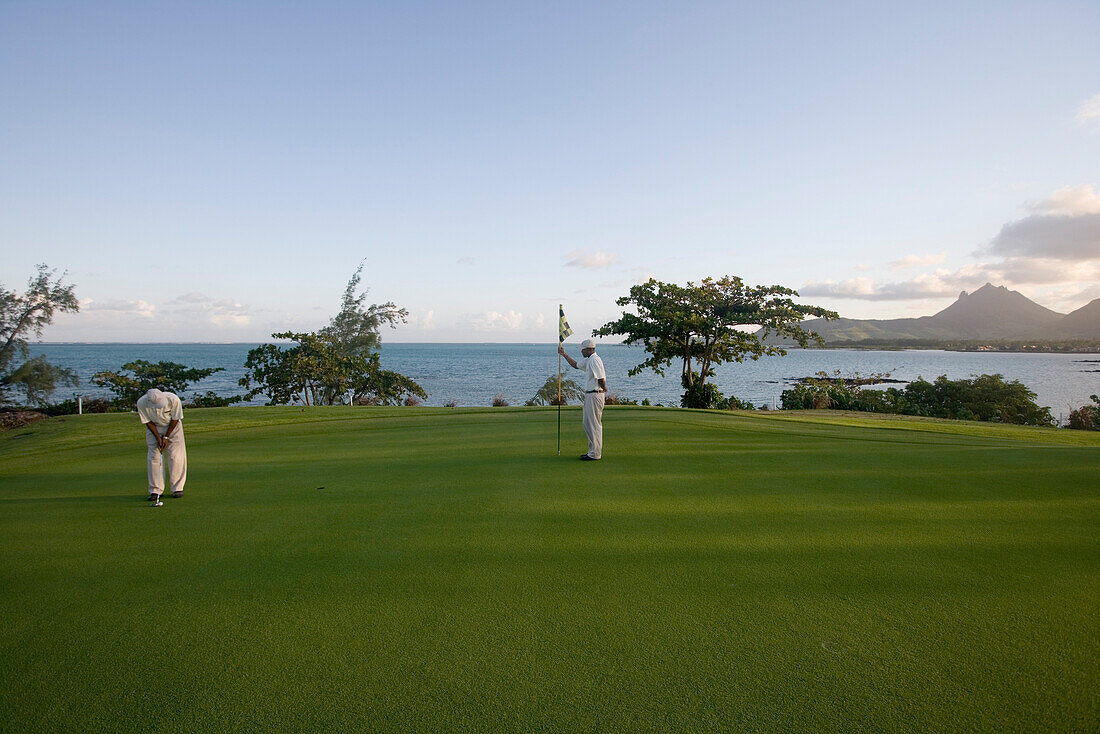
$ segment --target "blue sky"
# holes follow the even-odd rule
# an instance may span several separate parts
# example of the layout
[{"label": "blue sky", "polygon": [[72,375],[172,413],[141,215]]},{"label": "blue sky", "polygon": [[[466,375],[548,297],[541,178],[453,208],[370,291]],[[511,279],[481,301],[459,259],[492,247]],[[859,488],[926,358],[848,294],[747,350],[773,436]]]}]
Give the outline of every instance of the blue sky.
[{"label": "blue sky", "polygon": [[361,260],[372,301],[392,301],[410,310],[410,323],[383,336],[396,341],[553,341],[559,301],[580,335],[619,315],[614,300],[647,276],[677,283],[726,274],[798,288],[804,300],[859,318],[929,315],[989,280],[1065,313],[1100,295],[1100,5],[1093,2],[867,3],[300,3],[0,2],[0,282],[20,289],[38,261],[67,271],[82,301],[81,313],[59,317],[44,335],[50,341],[256,341],[277,330],[318,328],[336,308],[343,286]]}]

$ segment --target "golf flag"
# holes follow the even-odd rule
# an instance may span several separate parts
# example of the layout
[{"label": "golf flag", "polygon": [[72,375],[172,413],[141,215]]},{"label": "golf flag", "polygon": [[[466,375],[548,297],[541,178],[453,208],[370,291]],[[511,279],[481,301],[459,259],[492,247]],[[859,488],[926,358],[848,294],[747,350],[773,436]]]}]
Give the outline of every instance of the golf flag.
[{"label": "golf flag", "polygon": [[563,343],[565,339],[573,333],[573,332],[566,319],[561,305],[559,305],[559,344]]},{"label": "golf flag", "polygon": [[572,334],[573,332],[567,321],[561,304],[559,304],[559,345],[558,368],[558,393],[557,406],[558,410],[557,445],[557,452],[560,457],[560,435],[561,413],[561,354],[562,344],[566,338]]}]

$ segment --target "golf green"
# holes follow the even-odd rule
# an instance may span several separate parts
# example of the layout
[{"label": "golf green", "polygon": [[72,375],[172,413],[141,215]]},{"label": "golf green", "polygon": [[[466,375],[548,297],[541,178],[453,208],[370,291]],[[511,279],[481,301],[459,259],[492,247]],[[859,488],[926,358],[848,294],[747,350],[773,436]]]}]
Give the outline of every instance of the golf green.
[{"label": "golf green", "polygon": [[184,498],[147,506],[143,428],[134,415],[93,415],[51,420],[0,434],[0,731],[837,731],[1095,731],[1100,712],[1100,434],[893,418],[610,408],[605,413],[605,459],[577,461],[585,446],[577,408],[562,410],[562,451],[555,453],[556,412],[552,409],[231,408],[186,412],[189,477]]}]

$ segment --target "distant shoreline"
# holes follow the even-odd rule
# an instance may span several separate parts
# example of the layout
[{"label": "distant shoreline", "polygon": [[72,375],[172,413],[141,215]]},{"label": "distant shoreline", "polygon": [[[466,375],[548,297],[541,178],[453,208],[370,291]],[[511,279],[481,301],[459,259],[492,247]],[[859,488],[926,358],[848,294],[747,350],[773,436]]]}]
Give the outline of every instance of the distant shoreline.
[{"label": "distant shoreline", "polygon": [[979,342],[901,343],[896,342],[882,343],[870,343],[864,342],[827,344],[822,347],[811,347],[812,349],[882,351],[933,350],[939,351],[969,353],[1001,353],[1012,354],[1035,353],[1080,354],[1100,354],[1100,342],[1052,342],[1013,340],[1006,342]]},{"label": "distant shoreline", "polygon": [[[1100,354],[1100,343],[1072,344],[1046,344],[1022,345],[1017,342],[1007,344],[971,343],[874,343],[859,342],[827,344],[822,346],[807,346],[805,351],[940,351],[944,352],[1021,354],[1034,353],[1073,354]],[[27,346],[236,346],[255,346],[261,344],[293,344],[291,341],[242,342],[122,342],[116,341],[94,342],[80,342],[74,341],[54,342],[43,341],[31,343]],[[462,346],[554,347],[556,342],[403,342],[391,341],[381,344],[382,350],[387,346],[431,346],[435,347]],[[641,345],[629,345],[621,343],[601,343],[603,347],[631,346],[640,348]],[[796,345],[781,345],[788,350],[799,350],[804,349]]]}]

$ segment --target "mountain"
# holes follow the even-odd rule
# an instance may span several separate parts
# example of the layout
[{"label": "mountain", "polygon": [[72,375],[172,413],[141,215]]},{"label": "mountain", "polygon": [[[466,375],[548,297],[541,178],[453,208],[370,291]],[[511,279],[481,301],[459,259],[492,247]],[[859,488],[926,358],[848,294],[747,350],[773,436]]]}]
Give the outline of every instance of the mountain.
[{"label": "mountain", "polygon": [[930,318],[938,324],[953,331],[958,339],[997,339],[1028,338],[1040,336],[1048,337],[1064,315],[1036,304],[1018,292],[1007,289],[1003,286],[996,287],[988,283],[970,295],[963,291],[955,302]]},{"label": "mountain", "polygon": [[935,315],[916,318],[883,320],[839,319],[832,322],[814,318],[803,323],[803,327],[821,334],[827,344],[871,340],[878,342],[935,341],[963,341],[986,340],[1100,338],[1100,298],[1068,315],[1061,314],[1037,304],[1016,291],[988,283],[972,293],[962,292],[955,302]]},{"label": "mountain", "polygon": [[1065,316],[1059,323],[1058,328],[1059,333],[1068,338],[1100,339],[1100,297]]}]

